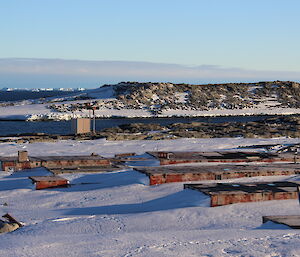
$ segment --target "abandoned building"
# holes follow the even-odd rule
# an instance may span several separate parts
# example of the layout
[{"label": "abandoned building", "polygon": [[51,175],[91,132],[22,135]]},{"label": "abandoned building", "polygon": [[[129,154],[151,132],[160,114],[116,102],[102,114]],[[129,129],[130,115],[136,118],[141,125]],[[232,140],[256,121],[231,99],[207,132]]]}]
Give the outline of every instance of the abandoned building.
[{"label": "abandoned building", "polygon": [[300,174],[300,164],[293,164],[279,163],[277,164],[271,163],[267,164],[243,165],[231,165],[227,164],[211,165],[182,166],[168,166],[148,167],[134,168],[138,171],[147,175],[150,181],[150,185],[154,185],[166,183],[179,182],[191,181],[212,180],[217,180],[239,178],[245,177],[264,176],[270,176],[289,175]]},{"label": "abandoned building", "polygon": [[67,187],[69,183],[70,182],[66,179],[58,176],[33,176],[29,177],[35,185],[35,186],[37,190],[49,188],[60,187]]},{"label": "abandoned building", "polygon": [[185,184],[183,189],[189,189],[196,190],[209,196],[210,196],[210,206],[214,207],[237,203],[252,202],[275,200],[298,199],[298,195],[297,188],[299,186],[300,182],[291,182],[285,181],[285,182],[243,183],[224,183],[202,184]]},{"label": "abandoned building", "polygon": [[33,157],[29,157],[27,151],[19,151],[17,157],[0,157],[1,170],[6,171],[11,172],[25,169],[29,169],[39,167],[41,167],[41,161],[39,158]]},{"label": "abandoned building", "polygon": [[111,161],[108,159],[98,155],[74,156],[44,156],[34,157],[28,156],[28,151],[19,151],[17,157],[0,157],[0,166],[3,171],[7,171],[12,172],[21,170],[26,169],[30,169],[40,167],[44,167],[49,169],[54,168],[58,169],[67,168],[89,167],[102,166],[111,166]]},{"label": "abandoned building", "polygon": [[251,152],[222,152],[217,152],[147,152],[156,158],[160,161],[160,165],[166,165],[186,163],[207,162],[235,163],[244,162],[300,162],[300,156],[297,156],[292,153],[273,153]]}]

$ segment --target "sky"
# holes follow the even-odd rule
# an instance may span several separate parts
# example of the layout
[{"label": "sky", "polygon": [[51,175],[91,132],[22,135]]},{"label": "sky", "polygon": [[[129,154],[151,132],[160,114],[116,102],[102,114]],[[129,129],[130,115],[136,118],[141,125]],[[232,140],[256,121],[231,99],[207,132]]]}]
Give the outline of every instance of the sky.
[{"label": "sky", "polygon": [[[299,29],[300,21],[300,0],[294,0],[171,0],[45,0],[10,0],[1,2],[0,9],[0,59],[2,63],[0,70],[0,87],[18,85],[22,87],[33,85],[71,85],[92,87],[102,83],[122,81],[127,79],[148,81],[153,79],[178,82],[201,83],[230,81],[269,80],[285,79],[300,80],[300,53],[299,49],[300,37]],[[172,71],[162,75],[153,73],[167,66],[173,67]],[[120,71],[128,66],[132,67],[130,75],[126,76]],[[110,70],[104,74],[101,67],[109,62]],[[60,65],[55,68],[53,60],[61,60]],[[28,59],[28,66],[24,73],[24,59]],[[90,61],[95,63],[93,74],[89,74],[92,65]],[[51,72],[45,71],[48,59]],[[4,62],[9,62],[10,72],[8,72]],[[18,70],[22,59],[22,72]],[[155,65],[154,71],[147,67]],[[234,70],[235,74],[224,72]],[[78,68],[78,60],[83,67]],[[141,65],[145,70],[140,71]],[[98,72],[94,70],[98,66]]]}]

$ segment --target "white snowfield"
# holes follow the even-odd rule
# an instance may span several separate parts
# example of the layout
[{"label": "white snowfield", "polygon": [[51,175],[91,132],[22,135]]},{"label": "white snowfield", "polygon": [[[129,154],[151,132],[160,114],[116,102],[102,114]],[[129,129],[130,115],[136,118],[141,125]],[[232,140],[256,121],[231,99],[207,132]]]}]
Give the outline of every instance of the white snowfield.
[{"label": "white snowfield", "polygon": [[[68,188],[41,190],[34,190],[28,176],[49,174],[47,170],[41,168],[17,173],[10,175],[0,171],[0,209],[3,216],[7,211],[26,225],[12,233],[0,234],[0,256],[11,257],[22,256],[47,256],[51,257],[72,256],[101,256],[114,257],[145,256],[149,257],[158,256],[229,256],[300,256],[300,231],[291,229],[285,226],[269,223],[262,225],[262,215],[300,214],[300,208],[297,200],[291,200],[236,204],[213,208],[208,207],[209,197],[192,190],[183,190],[183,183],[174,183],[148,187],[148,177],[129,168],[119,172],[96,174],[71,174],[63,176],[69,179],[72,186]],[[11,156],[16,154],[17,150],[27,149],[31,155],[66,155],[87,154],[93,152],[109,157],[116,153],[135,152],[145,157],[145,151],[156,150],[186,150],[197,151],[230,150],[240,146],[263,144],[280,144],[299,143],[300,139],[279,138],[269,139],[217,138],[219,139],[188,139],[157,141],[107,141],[103,139],[92,141],[62,141],[55,143],[41,143],[23,144],[1,143],[0,148],[0,156]],[[259,177],[226,181],[298,180],[300,176]],[[154,158],[146,162],[140,161],[130,165],[158,165]]]},{"label": "white snowfield", "polygon": [[[60,112],[56,112],[46,107],[50,104],[26,104],[22,105],[4,107],[0,107],[0,120],[26,120],[30,121],[41,120],[69,120],[75,117],[89,117],[89,111],[85,110],[72,112],[66,112],[62,113]],[[105,108],[100,109],[95,111],[95,116],[99,118],[107,118],[116,116],[121,117],[126,117],[130,118],[137,117],[152,117],[150,113],[145,110],[135,109],[125,109],[121,110]]]},{"label": "white snowfield", "polygon": [[[73,112],[69,112],[59,113],[47,108],[47,104],[23,104],[25,105],[2,107],[0,107],[0,120],[26,120],[30,121],[41,120],[69,120],[74,117],[88,117],[90,113],[86,110]],[[156,115],[156,117],[204,117],[227,116],[237,116],[260,115],[281,115],[300,114],[300,109],[292,108],[285,108],[273,107],[271,108],[255,108],[235,109],[231,110],[225,109],[212,109],[207,111],[185,110],[175,110],[171,109],[165,110],[160,114]],[[149,111],[142,109],[117,109],[101,108],[95,111],[95,116],[98,118],[121,117],[127,118],[148,117],[154,117]]]},{"label": "white snowfield", "polygon": [[[73,93],[69,96],[55,98],[57,97],[46,98],[49,100],[55,100],[57,105],[83,103],[89,103],[95,101],[103,101],[103,106],[100,106],[98,110],[95,111],[95,116],[99,118],[120,117],[134,118],[141,117],[171,117],[175,116],[186,117],[203,117],[226,116],[259,115],[281,115],[300,114],[300,108],[285,108],[281,107],[275,96],[267,98],[261,99],[261,102],[253,108],[233,109],[216,109],[212,108],[206,111],[187,109],[164,109],[161,113],[154,115],[149,108],[131,109],[124,108],[119,102],[116,108],[108,107],[107,102],[116,100],[113,87],[99,87],[101,88],[85,90],[86,94],[94,99],[88,100],[78,100],[70,101],[71,98],[82,95],[82,93]],[[59,112],[47,107],[52,103],[36,103],[36,100],[28,100],[26,101],[19,102],[12,106],[0,107],[0,120],[26,120],[30,121],[41,120],[68,120],[74,117],[89,117],[89,110]],[[179,99],[178,102],[186,102],[186,93],[178,93],[177,95]],[[153,99],[157,99],[158,95],[153,95]]]}]

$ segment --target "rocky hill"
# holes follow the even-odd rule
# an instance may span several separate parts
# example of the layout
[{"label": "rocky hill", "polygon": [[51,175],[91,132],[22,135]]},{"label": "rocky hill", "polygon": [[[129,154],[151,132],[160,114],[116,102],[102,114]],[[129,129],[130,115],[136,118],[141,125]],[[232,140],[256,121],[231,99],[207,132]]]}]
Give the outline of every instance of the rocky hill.
[{"label": "rocky hill", "polygon": [[[90,101],[92,105],[98,108],[123,109],[141,109],[149,111],[154,115],[160,114],[165,110],[182,110],[205,111],[215,109],[231,110],[235,109],[280,107],[285,108],[300,108],[300,84],[296,82],[286,81],[275,81],[271,82],[243,83],[209,84],[202,85],[161,83],[122,82],[115,85],[105,85],[100,88],[103,92],[111,92],[110,97],[102,97]],[[86,109],[86,103],[71,103],[62,105],[53,104],[49,107],[61,112]],[[91,98],[96,97],[91,94]],[[90,94],[87,91],[86,96]]]},{"label": "rocky hill", "polygon": [[67,120],[73,117],[89,117],[91,107],[96,110],[94,115],[99,118],[106,117],[162,117],[183,116],[187,117],[196,116],[222,116],[253,115],[280,115],[300,114],[300,84],[296,82],[286,81],[274,81],[272,82],[242,83],[208,84],[202,85],[161,83],[122,82],[114,85],[105,85],[98,88],[63,96],[22,101],[0,103],[0,119],[7,120]]}]

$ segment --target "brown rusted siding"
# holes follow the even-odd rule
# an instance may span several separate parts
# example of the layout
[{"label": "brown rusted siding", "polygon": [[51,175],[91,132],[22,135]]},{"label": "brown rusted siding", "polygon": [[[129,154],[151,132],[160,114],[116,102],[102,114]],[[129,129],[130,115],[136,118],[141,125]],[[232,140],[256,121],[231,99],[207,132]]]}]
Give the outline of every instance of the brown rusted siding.
[{"label": "brown rusted siding", "polygon": [[160,159],[159,162],[160,160],[160,165],[168,165],[177,164],[192,163],[202,162],[202,160],[183,160],[177,159],[179,160],[172,159],[174,160],[170,159]]},{"label": "brown rusted siding", "polygon": [[240,163],[259,162],[265,163],[282,162],[294,162],[294,159],[292,158],[273,158],[271,159],[262,159],[256,160],[246,159],[197,159],[192,160],[176,159],[159,159],[160,163],[160,165],[169,165],[176,164],[193,163],[197,163],[201,162],[208,163]]},{"label": "brown rusted siding", "polygon": [[274,193],[270,192],[264,192],[262,193],[254,193],[242,194],[244,193],[238,194],[223,194],[221,193],[216,195],[212,195],[211,198],[211,207],[215,207],[220,206],[237,203],[252,202],[275,200],[298,199],[298,195],[297,192],[278,192]]},{"label": "brown rusted siding", "polygon": [[[55,168],[84,167],[107,166],[111,165],[111,161],[102,157],[88,156],[61,156],[53,157],[55,156],[36,157],[28,158],[25,156],[20,162],[18,158],[12,157],[4,157],[1,161],[1,169],[7,171],[11,168],[15,171],[34,168],[38,167]],[[20,156],[20,151],[19,154]]]},{"label": "brown rusted siding", "polygon": [[121,153],[119,154],[115,154],[115,158],[129,157],[134,156],[137,154],[135,153]]},{"label": "brown rusted siding", "polygon": [[44,161],[42,162],[42,166],[48,168],[55,168],[60,167],[58,168],[65,167],[71,167],[90,166],[96,166],[109,165],[111,164],[109,160],[105,159],[101,159],[99,160],[58,160]]},{"label": "brown rusted siding", "polygon": [[149,176],[150,180],[150,185],[154,185],[166,183],[165,180],[165,178],[161,175],[151,175]]},{"label": "brown rusted siding", "polygon": [[190,173],[186,172],[173,174],[174,173],[154,174],[147,174],[150,179],[150,185],[154,185],[159,184],[177,182],[195,181],[210,180],[217,180],[230,179],[247,177],[262,176],[272,176],[289,175],[293,175],[298,173],[292,170],[288,171],[283,170],[281,171],[266,171],[242,172],[244,171],[238,172],[208,172],[194,173]]},{"label": "brown rusted siding", "polygon": [[15,170],[15,162],[13,161],[2,161],[1,164],[2,162],[2,167],[1,167],[3,171],[8,171],[9,169],[10,168],[14,168]]},{"label": "brown rusted siding", "polygon": [[66,180],[63,180],[59,181],[41,181],[34,183],[36,184],[36,188],[37,190],[49,188],[58,187],[66,186],[68,185],[68,181]]}]

